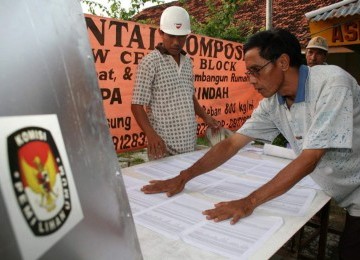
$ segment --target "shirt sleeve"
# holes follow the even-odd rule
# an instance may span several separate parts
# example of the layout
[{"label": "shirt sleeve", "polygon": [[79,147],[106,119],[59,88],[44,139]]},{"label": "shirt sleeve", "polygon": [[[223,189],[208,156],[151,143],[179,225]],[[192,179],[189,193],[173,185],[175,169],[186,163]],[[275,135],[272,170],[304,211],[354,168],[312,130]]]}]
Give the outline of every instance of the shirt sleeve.
[{"label": "shirt sleeve", "polygon": [[275,110],[271,109],[272,103],[277,102],[273,97],[270,99],[265,99],[261,100],[257,108],[253,112],[251,116],[237,132],[238,133],[251,137],[255,139],[259,139],[267,141],[272,142],[275,138],[280,132],[274,123],[273,114]]},{"label": "shirt sleeve", "polygon": [[312,122],[303,144],[303,149],[334,148],[352,148],[353,128],[353,97],[351,89],[351,83],[347,77],[338,77],[335,79],[330,79],[327,81],[332,83],[331,85],[327,84],[319,95],[315,109]]}]

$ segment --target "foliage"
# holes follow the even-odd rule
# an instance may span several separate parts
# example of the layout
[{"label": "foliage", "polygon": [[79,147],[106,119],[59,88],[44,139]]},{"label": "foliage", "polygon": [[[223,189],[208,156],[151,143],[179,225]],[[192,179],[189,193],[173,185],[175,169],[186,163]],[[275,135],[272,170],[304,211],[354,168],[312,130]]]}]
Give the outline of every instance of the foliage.
[{"label": "foliage", "polygon": [[222,39],[227,40],[238,42],[244,42],[249,36],[252,32],[252,26],[251,22],[247,21],[243,21],[235,19],[235,15],[239,10],[240,6],[247,0],[221,0],[219,5],[217,0],[206,0],[206,4],[208,8],[208,12],[203,21],[199,21],[192,17],[192,29],[194,33]]},{"label": "foliage", "polygon": [[[280,133],[272,142],[271,144],[274,145],[282,147],[287,147],[288,142],[284,136]],[[256,140],[255,139],[254,144],[263,146],[264,144],[265,143],[261,140]]]},{"label": "foliage", "polygon": [[272,144],[275,145],[282,147],[287,147],[288,142],[282,134],[280,134],[273,140]]},{"label": "foliage", "polygon": [[144,159],[137,157],[135,158],[133,159],[135,160],[133,160],[131,165],[136,165],[144,163],[146,161]]},{"label": "foliage", "polygon": [[201,137],[198,137],[197,140],[197,145],[206,146],[210,146],[209,142],[205,136]]},{"label": "foliage", "polygon": [[142,149],[140,150],[134,151],[124,152],[117,154],[118,158],[118,160],[120,163],[124,163],[125,165],[130,166],[140,164],[145,162],[141,155],[146,154],[146,149]]},{"label": "foliage", "polygon": [[121,0],[107,0],[108,5],[102,4],[95,0],[79,0],[83,3],[88,7],[91,14],[96,15],[103,15],[107,16],[111,18],[126,20],[130,20],[133,16],[139,12],[141,7],[145,6],[145,3],[150,3],[161,4],[164,2],[161,0],[131,0],[131,7],[127,10],[121,6]]}]

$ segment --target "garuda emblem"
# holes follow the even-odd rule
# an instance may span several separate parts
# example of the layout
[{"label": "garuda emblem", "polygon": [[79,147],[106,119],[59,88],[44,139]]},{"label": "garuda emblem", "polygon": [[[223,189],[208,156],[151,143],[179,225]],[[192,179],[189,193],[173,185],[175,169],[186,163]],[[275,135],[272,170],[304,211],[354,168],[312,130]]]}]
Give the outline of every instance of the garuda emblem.
[{"label": "garuda emblem", "polygon": [[15,194],[21,211],[27,223],[35,235],[40,236],[51,234],[60,228],[69,216],[71,209],[71,201],[67,178],[58,149],[51,134],[48,130],[38,127],[26,127],[15,132],[8,137],[8,148],[9,162],[11,173],[11,177]]}]

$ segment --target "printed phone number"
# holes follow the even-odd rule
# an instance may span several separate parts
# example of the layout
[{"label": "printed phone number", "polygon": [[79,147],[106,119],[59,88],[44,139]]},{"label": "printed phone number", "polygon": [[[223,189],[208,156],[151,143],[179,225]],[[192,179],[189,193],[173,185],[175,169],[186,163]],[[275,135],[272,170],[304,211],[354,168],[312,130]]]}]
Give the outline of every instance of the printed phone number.
[{"label": "printed phone number", "polygon": [[144,133],[142,132],[139,133],[127,134],[119,136],[112,136],[112,139],[116,150],[124,150],[133,149],[139,147],[144,147],[146,143],[146,137]]},{"label": "printed phone number", "polygon": [[[246,116],[242,116],[234,118],[232,118],[224,120],[218,120],[220,126],[229,129],[237,130],[238,129],[244,124],[247,119],[251,117],[252,116],[248,115]],[[198,123],[197,128],[197,135],[200,136],[204,135],[208,126],[204,123]]]}]

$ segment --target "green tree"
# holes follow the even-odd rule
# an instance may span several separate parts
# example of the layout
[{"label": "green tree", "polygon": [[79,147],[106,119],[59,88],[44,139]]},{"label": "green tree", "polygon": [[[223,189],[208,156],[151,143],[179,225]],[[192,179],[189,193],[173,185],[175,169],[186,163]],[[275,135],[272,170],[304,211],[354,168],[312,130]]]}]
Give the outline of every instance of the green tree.
[{"label": "green tree", "polygon": [[[216,38],[238,42],[244,42],[253,32],[253,27],[251,21],[243,21],[239,19],[235,19],[235,15],[239,10],[241,6],[246,0],[223,0],[219,1],[213,0],[206,0],[206,4],[208,8],[208,11],[205,17],[202,21],[193,17],[192,18],[192,29],[194,33],[200,34]],[[182,2],[187,3],[183,0]]]},{"label": "green tree", "polygon": [[105,15],[109,17],[118,19],[127,20],[131,20],[132,17],[139,12],[141,7],[142,7],[147,3],[151,3],[160,4],[165,3],[161,0],[131,0],[131,7],[127,10],[121,6],[121,0],[107,0],[108,5],[105,5],[95,0],[81,0],[81,2],[88,6],[90,13],[94,15]]}]

